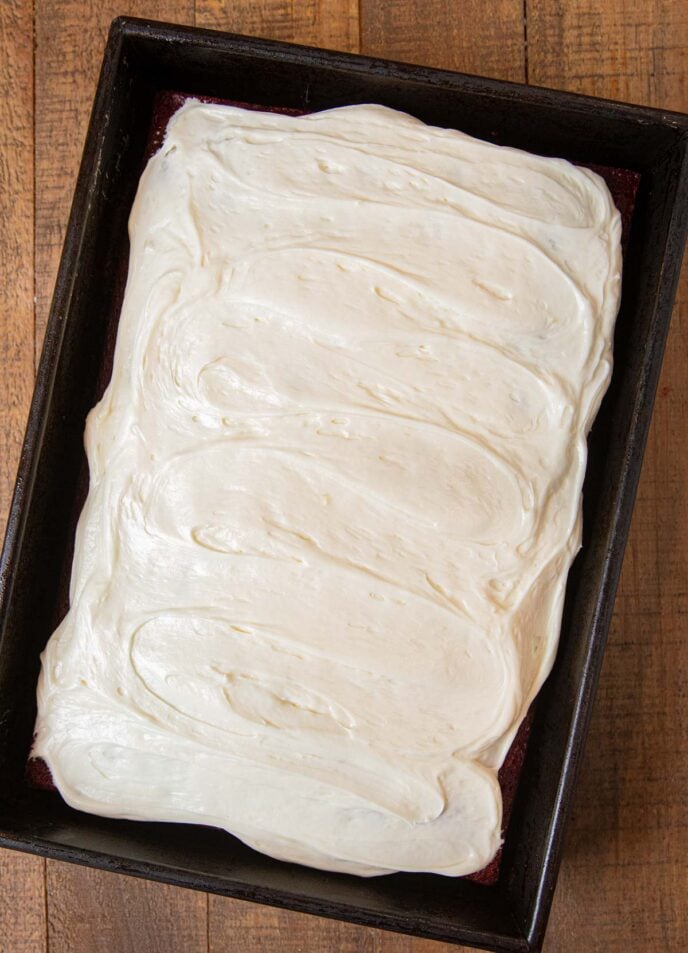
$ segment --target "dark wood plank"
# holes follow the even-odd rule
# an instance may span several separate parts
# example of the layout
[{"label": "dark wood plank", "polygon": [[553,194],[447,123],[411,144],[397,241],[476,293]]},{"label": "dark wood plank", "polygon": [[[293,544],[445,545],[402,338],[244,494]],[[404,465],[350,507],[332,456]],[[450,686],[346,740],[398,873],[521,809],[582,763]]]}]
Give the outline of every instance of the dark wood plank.
[{"label": "dark wood plank", "polygon": [[50,861],[47,866],[49,953],[194,953],[207,953],[207,908],[205,895],[165,885]]},{"label": "dark wood plank", "polygon": [[[688,486],[685,475],[688,462],[688,394],[684,376],[688,353],[688,269],[684,269],[655,410],[613,624],[546,945],[547,953],[585,951],[677,951],[685,949],[688,887],[688,813],[685,794],[688,783],[688,736],[686,670],[688,666],[687,613]],[[531,82],[669,108],[688,110],[688,4],[655,0],[572,0],[565,4],[528,0],[529,75]]]},{"label": "dark wood plank", "polygon": [[549,0],[527,0],[527,24],[529,81],[534,84],[558,87],[589,94],[684,111],[688,109],[688,71],[686,67],[686,32],[688,28],[688,4],[683,0],[574,0],[553,3]]},{"label": "dark wood plank", "polygon": [[[33,0],[12,0],[0,6],[0,202],[0,540],[3,536],[33,381],[34,310],[33,305],[34,138],[33,115]],[[45,900],[45,867],[43,859],[0,849],[0,952],[5,953],[46,953]]]},{"label": "dark wood plank", "polygon": [[[29,0],[13,0],[0,6],[0,129],[0,368],[0,537],[4,535],[7,515],[33,382],[33,186],[33,3]],[[7,953],[44,953],[46,947],[45,924],[45,865],[42,859],[0,849],[0,952]]]},{"label": "dark wood plank", "polygon": [[0,849],[0,953],[47,953],[45,905],[45,863],[42,858]]},{"label": "dark wood plank", "polygon": [[300,0],[296,3],[283,0],[206,0],[196,0],[196,24],[203,27],[319,46],[327,48],[356,52],[359,45],[359,31],[358,0]]},{"label": "dark wood plank", "polygon": [[2,411],[2,425],[0,429],[0,535],[4,535],[5,523],[32,389],[34,320],[33,293],[33,219],[34,166],[33,159],[33,53],[32,48],[33,0],[13,0],[0,6],[0,183],[0,367],[0,407]]},{"label": "dark wood plank", "polygon": [[405,936],[296,913],[223,898],[211,897],[209,923],[209,953],[463,953],[470,953],[467,948]]},{"label": "dark wood plank", "polygon": [[384,3],[377,0],[361,0],[361,52],[368,54],[509,80],[524,81],[525,75],[523,0],[463,0],[459,4],[453,0],[396,0],[392,3]]}]

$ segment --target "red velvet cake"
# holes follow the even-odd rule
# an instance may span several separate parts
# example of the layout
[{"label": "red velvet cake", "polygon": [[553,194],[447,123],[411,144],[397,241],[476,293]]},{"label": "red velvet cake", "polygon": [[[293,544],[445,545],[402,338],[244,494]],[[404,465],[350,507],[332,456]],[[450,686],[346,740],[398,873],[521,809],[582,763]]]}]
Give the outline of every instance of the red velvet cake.
[{"label": "red velvet cake", "polygon": [[[503,835],[508,838],[508,825],[526,752],[529,734],[536,707],[534,703],[523,720],[499,771],[498,777],[503,803]],[[625,251],[628,243],[634,206],[640,176],[631,171],[597,166],[589,167],[605,180],[622,219],[622,245]],[[159,97],[154,111],[147,159],[160,148],[170,118],[188,98],[185,94],[170,92]],[[33,759],[28,762],[27,772],[31,783],[35,786],[47,790],[55,790],[48,767],[41,759]],[[109,352],[104,357],[102,384],[103,391],[110,378],[120,302],[113,308]],[[494,884],[498,880],[501,848],[488,865],[468,878],[484,885]],[[304,115],[298,111],[236,103],[205,97],[195,97],[206,103],[240,106],[246,109],[294,115]],[[71,552],[65,559],[63,570],[63,595],[55,621],[56,627],[68,609],[68,592],[71,558]],[[80,511],[88,491],[88,472],[85,462],[82,477],[82,491],[78,509]],[[126,262],[122,262],[122,292],[126,276]],[[74,520],[75,526],[79,512],[75,512]]]}]

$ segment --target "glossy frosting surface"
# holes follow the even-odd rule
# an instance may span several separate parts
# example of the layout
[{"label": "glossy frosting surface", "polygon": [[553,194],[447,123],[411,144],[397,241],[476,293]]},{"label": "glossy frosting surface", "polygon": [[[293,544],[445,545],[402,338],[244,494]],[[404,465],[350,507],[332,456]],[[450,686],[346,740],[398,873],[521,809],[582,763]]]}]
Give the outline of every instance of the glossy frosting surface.
[{"label": "glossy frosting surface", "polygon": [[189,101],[172,119],[163,145],[142,176],[130,221],[131,258],[111,383],[87,420],[90,491],[78,526],[69,611],[43,653],[35,754],[44,758],[63,797],[76,808],[103,815],[218,825],[271,856],[363,876],[403,870],[459,875],[482,869],[501,844],[501,800],[496,775],[520,721],[554,661],[567,571],[580,543],[580,506],[587,433],[611,373],[611,341],[620,285],[620,220],[602,179],[568,163],[487,144],[378,106],[349,107],[297,118]]}]

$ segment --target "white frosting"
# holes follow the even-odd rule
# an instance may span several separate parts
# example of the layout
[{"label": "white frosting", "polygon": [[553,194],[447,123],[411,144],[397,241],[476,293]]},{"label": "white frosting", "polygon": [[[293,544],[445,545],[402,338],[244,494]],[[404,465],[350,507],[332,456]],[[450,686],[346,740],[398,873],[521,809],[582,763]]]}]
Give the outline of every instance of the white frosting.
[{"label": "white frosting", "polygon": [[85,439],[92,482],[77,532],[69,613],[44,650],[34,755],[44,757],[65,800],[79,809],[103,815],[218,825],[269,855],[327,869],[369,875],[402,870],[461,875],[483,868],[500,846],[501,800],[496,774],[526,710],[550,668],[556,648],[567,571],[580,542],[580,503],[589,428],[610,376],[612,334],[620,286],[620,218],[600,177],[570,164],[484,143],[378,106],[355,106],[297,118],[189,102],[173,117],[163,146],[144,171],[130,221],[131,257],[111,384],[89,417]]}]

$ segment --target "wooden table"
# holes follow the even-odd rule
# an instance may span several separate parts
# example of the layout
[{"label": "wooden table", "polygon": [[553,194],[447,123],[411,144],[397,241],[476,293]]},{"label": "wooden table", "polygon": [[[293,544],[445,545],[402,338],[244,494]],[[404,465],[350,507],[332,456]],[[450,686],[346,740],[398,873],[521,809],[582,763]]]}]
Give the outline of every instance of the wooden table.
[{"label": "wooden table", "polygon": [[[80,152],[108,23],[114,15],[127,13],[372,54],[688,111],[688,4],[680,0],[350,0],[0,0],[0,531],[6,515]],[[688,578],[685,551],[688,540],[688,275],[684,269],[596,708],[546,944],[547,953],[651,953],[683,950],[688,936],[688,696]],[[218,953],[222,951],[314,951],[428,953],[456,948],[126,878],[0,850],[0,950],[4,953],[124,953]]]}]

